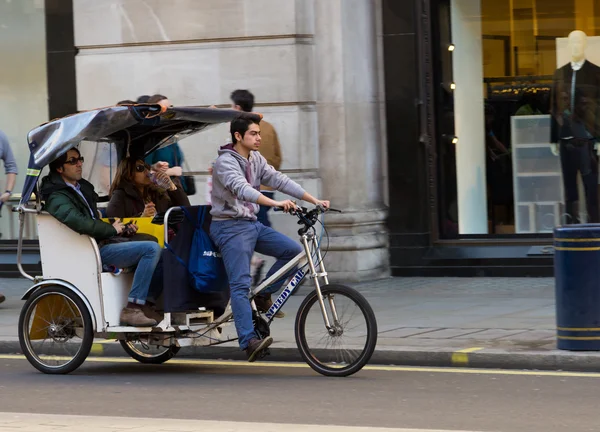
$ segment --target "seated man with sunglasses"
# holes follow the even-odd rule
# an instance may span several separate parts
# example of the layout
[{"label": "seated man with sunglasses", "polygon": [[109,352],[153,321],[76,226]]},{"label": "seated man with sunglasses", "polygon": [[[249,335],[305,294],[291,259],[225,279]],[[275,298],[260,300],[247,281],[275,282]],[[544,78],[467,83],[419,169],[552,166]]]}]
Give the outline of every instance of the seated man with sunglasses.
[{"label": "seated man with sunglasses", "polygon": [[152,276],[160,258],[161,248],[157,243],[150,241],[128,241],[127,236],[138,231],[135,225],[125,226],[119,219],[112,224],[102,221],[97,208],[97,195],[92,184],[81,178],[84,159],[75,147],[49,164],[50,173],[42,179],[41,192],[45,210],[77,233],[90,236],[97,240],[103,265],[124,268],[136,267],[127,305],[122,311],[120,317],[121,325],[144,327],[157,325],[157,320],[148,317],[152,312],[146,304]]}]

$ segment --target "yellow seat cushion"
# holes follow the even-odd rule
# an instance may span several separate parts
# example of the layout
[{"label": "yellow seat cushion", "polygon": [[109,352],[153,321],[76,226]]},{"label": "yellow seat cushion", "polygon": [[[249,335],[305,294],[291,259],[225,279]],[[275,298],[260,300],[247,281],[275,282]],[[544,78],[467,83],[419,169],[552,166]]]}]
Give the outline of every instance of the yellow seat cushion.
[{"label": "yellow seat cushion", "polygon": [[[164,224],[152,224],[151,222],[153,218],[151,217],[139,217],[137,218],[121,218],[122,222],[125,224],[131,221],[138,226],[138,233],[143,233],[152,235],[158,239],[158,242],[161,247],[164,247]],[[110,223],[109,218],[103,218],[102,220]]]}]

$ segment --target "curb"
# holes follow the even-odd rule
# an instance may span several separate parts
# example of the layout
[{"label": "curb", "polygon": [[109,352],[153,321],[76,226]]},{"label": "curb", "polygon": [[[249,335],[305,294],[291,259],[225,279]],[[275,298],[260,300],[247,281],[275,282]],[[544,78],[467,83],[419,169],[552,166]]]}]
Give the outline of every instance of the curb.
[{"label": "curb", "polygon": [[[547,351],[511,351],[491,349],[474,352],[467,350],[449,351],[429,351],[408,347],[404,349],[381,349],[375,351],[370,361],[371,365],[413,366],[428,367],[447,367],[493,369],[507,369],[586,372],[600,372],[600,353],[578,352],[572,352],[555,350]],[[245,353],[236,347],[183,347],[175,357],[211,360],[246,360]],[[296,347],[270,347],[271,354],[263,361],[278,362],[304,362]],[[94,343],[90,355],[96,357],[129,357],[118,343]],[[0,354],[23,354],[18,341],[0,341]]]}]

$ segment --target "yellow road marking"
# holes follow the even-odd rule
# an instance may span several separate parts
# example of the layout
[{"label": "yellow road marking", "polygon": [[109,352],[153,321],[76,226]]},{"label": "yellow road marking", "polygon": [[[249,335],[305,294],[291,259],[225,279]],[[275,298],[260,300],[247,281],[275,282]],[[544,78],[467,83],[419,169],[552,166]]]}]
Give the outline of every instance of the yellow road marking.
[{"label": "yellow road marking", "polygon": [[473,348],[468,348],[456,351],[458,353],[470,353],[482,350],[483,349],[485,348],[481,347],[471,347]]},{"label": "yellow road marking", "polygon": [[600,247],[555,247],[555,250],[560,251],[600,251]]},{"label": "yellow road marking", "polygon": [[567,340],[574,340],[591,341],[600,340],[600,337],[596,337],[570,336],[557,336],[558,339]]},{"label": "yellow road marking", "polygon": [[118,341],[115,339],[97,339],[99,340],[95,340],[94,343],[101,344],[115,343]]},{"label": "yellow road marking", "polygon": [[102,344],[97,343],[93,343],[91,348],[90,353],[94,355],[98,355],[103,353],[104,349],[102,345]]},{"label": "yellow road marking", "polygon": [[[402,372],[474,374],[481,375],[537,376],[560,377],[573,377],[600,378],[600,373],[594,372],[539,371],[519,370],[484,369],[466,368],[399,366],[367,365],[362,370],[369,371]],[[309,369],[308,365],[303,363],[267,362],[250,363],[242,361],[226,360],[205,360],[183,359],[171,359],[168,364],[190,365],[203,366],[217,366],[254,367],[301,369]],[[129,358],[103,357],[91,357],[86,358],[86,362],[109,363],[138,363],[133,359]],[[7,354],[0,355],[0,359],[11,360],[23,360],[26,358],[22,355],[16,355]]]},{"label": "yellow road marking", "polygon": [[600,332],[600,328],[577,328],[561,327],[557,327],[557,330],[562,331],[572,331],[591,332]]},{"label": "yellow road marking", "polygon": [[451,357],[451,361],[452,365],[457,366],[467,366],[469,361],[468,356],[469,353],[475,352],[484,349],[481,347],[471,347],[473,348],[468,348],[457,351],[453,353]]},{"label": "yellow road marking", "polygon": [[107,339],[105,340],[98,340],[93,342],[90,352],[94,355],[102,355],[104,351],[104,349],[103,345],[106,344],[115,343],[118,341],[114,339]]}]

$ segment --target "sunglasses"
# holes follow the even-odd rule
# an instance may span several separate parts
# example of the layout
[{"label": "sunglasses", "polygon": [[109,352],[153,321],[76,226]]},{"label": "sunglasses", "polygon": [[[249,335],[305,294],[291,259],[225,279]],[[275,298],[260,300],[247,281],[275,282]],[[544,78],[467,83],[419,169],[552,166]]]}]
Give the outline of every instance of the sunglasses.
[{"label": "sunglasses", "polygon": [[149,168],[149,167],[145,165],[136,165],[135,170],[136,171],[140,173],[144,172],[150,169]]},{"label": "sunglasses", "polygon": [[84,157],[82,157],[82,156],[77,158],[73,157],[65,161],[65,164],[73,165],[77,165],[78,162],[84,163]]}]

